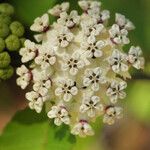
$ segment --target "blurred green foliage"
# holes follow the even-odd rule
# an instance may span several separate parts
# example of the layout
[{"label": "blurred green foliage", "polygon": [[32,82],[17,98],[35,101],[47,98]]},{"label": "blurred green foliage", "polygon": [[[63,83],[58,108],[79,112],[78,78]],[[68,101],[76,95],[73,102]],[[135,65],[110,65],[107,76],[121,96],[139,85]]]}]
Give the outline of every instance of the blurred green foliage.
[{"label": "blurred green foliage", "polygon": [[130,111],[133,116],[138,120],[142,122],[144,122],[148,124],[150,123],[150,93],[149,95],[150,91],[150,80],[141,80],[137,81],[134,81],[129,84],[130,86],[127,93],[127,100],[126,98],[127,103],[128,111]]},{"label": "blurred green foliage", "polygon": [[4,134],[0,137],[0,150],[30,150],[49,150],[49,148],[53,149],[54,150],[87,150],[87,147],[91,147],[91,145],[95,145],[95,149],[98,146],[94,144],[99,140],[101,121],[97,120],[96,124],[93,124],[93,128],[97,130],[99,132],[96,132],[95,136],[90,137],[86,138],[82,138],[76,137],[70,134],[70,130],[68,126],[64,125],[59,127],[56,127],[52,122],[48,122],[46,114],[44,111],[40,114],[37,114],[36,112],[29,109],[25,109],[24,111],[19,112],[15,115],[13,119],[4,130]]},{"label": "blurred green foliage", "polygon": [[42,112],[40,115],[33,111],[29,109],[24,110],[24,111],[17,113],[11,122],[7,127],[5,130],[5,134],[2,134],[4,135],[0,137],[0,150],[49,150],[49,148],[53,149],[54,150],[71,150],[75,141],[75,137],[71,135],[68,131],[68,127],[64,126],[59,127],[57,128],[52,124],[47,121],[47,117],[45,112]]}]

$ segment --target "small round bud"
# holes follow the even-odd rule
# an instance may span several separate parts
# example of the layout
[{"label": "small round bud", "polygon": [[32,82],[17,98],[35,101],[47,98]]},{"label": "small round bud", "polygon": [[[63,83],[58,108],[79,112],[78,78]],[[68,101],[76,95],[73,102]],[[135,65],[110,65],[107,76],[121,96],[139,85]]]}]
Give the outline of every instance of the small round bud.
[{"label": "small round bud", "polygon": [[0,52],[2,52],[4,50],[5,46],[5,42],[1,37],[0,40]]},{"label": "small round bud", "polygon": [[11,23],[11,17],[5,14],[0,14],[0,23],[4,23],[8,25]]},{"label": "small round bud", "polygon": [[12,66],[8,66],[8,67],[4,69],[0,69],[0,79],[4,80],[8,79],[13,75],[14,71],[13,67]]},{"label": "small round bud", "polygon": [[15,35],[9,35],[6,39],[5,41],[7,49],[10,51],[16,51],[20,48],[21,44],[19,38]]},{"label": "small round bud", "polygon": [[0,3],[0,13],[4,13],[5,14],[10,15],[14,14],[14,10],[13,6],[9,5],[11,4],[6,3],[2,3],[1,5]]},{"label": "small round bud", "polygon": [[9,56],[8,52],[3,52],[1,53],[0,54],[0,68],[5,68],[10,64],[11,60],[10,55]]},{"label": "small round bud", "polygon": [[24,32],[25,32],[24,29],[23,25],[19,22],[17,21],[15,21],[11,23],[10,28],[10,29],[12,33],[13,34],[19,37],[23,36]]},{"label": "small round bud", "polygon": [[9,28],[7,24],[3,23],[0,23],[0,37],[5,38],[7,35],[8,37],[9,32]]}]

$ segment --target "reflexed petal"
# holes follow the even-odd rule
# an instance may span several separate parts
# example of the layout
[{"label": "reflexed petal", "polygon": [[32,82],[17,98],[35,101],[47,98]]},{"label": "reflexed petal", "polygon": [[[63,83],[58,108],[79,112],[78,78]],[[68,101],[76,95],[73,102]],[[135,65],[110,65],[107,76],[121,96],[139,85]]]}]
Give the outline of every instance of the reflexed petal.
[{"label": "reflexed petal", "polygon": [[71,75],[76,75],[78,73],[78,69],[76,68],[71,68],[70,71],[69,71]]},{"label": "reflexed petal", "polygon": [[85,86],[89,86],[91,84],[91,80],[88,78],[84,78],[83,81],[83,85]]},{"label": "reflexed petal", "polygon": [[94,54],[95,57],[101,57],[103,55],[102,51],[98,50],[96,50]]},{"label": "reflexed petal", "polygon": [[72,96],[71,94],[67,93],[65,93],[63,97],[64,101],[66,101],[67,102],[71,100]]},{"label": "reflexed petal", "polygon": [[89,109],[87,113],[89,117],[94,117],[95,116],[95,112],[94,109]]},{"label": "reflexed petal", "polygon": [[64,123],[68,125],[69,123],[70,125],[70,119],[67,115],[66,117],[63,117],[62,120]]},{"label": "reflexed petal", "polygon": [[77,87],[73,86],[75,87],[72,87],[70,91],[72,95],[77,95],[78,91]]},{"label": "reflexed petal", "polygon": [[83,103],[80,107],[80,112],[82,113],[86,112],[89,108],[84,104]]},{"label": "reflexed petal", "polygon": [[49,61],[51,65],[55,64],[56,60],[56,57],[51,57],[49,60]]},{"label": "reflexed petal", "polygon": [[63,89],[58,87],[55,91],[55,95],[58,96],[60,96],[61,95],[63,91],[61,90]]},{"label": "reflexed petal", "polygon": [[55,118],[54,121],[54,125],[55,123],[58,127],[59,126],[63,123],[62,122],[60,118]]},{"label": "reflexed petal", "polygon": [[128,66],[125,64],[121,63],[121,71],[125,71],[123,72],[128,71]]},{"label": "reflexed petal", "polygon": [[99,89],[99,84],[98,83],[94,83],[94,85],[93,83],[91,87],[93,91],[98,91]]},{"label": "reflexed petal", "polygon": [[61,48],[62,47],[67,47],[69,43],[68,41],[64,40],[60,43]]}]

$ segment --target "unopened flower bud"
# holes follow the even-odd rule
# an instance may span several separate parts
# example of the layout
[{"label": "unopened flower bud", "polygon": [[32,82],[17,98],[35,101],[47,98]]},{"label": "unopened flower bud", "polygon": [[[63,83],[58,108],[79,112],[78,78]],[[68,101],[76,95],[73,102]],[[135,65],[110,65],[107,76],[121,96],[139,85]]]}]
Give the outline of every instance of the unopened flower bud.
[{"label": "unopened flower bud", "polygon": [[7,24],[3,23],[0,23],[0,37],[2,38],[6,38],[4,37],[8,36],[10,30]]},{"label": "unopened flower bud", "polygon": [[25,32],[24,29],[23,25],[19,22],[17,21],[15,21],[10,24],[10,29],[12,33],[13,34],[19,37],[23,36],[24,32]]},{"label": "unopened flower bud", "polygon": [[11,17],[5,14],[0,14],[0,23],[4,23],[8,25],[11,23]]},{"label": "unopened flower bud", "polygon": [[7,53],[9,52],[3,52],[1,53],[0,54],[0,68],[6,68],[10,63],[11,59],[9,54]]},{"label": "unopened flower bud", "polygon": [[5,46],[5,42],[1,37],[0,40],[0,52],[2,52],[4,50]]},{"label": "unopened flower bud", "polygon": [[3,13],[9,15],[13,15],[14,14],[14,10],[13,6],[7,3],[4,3],[0,4],[0,13]]},{"label": "unopened flower bud", "polygon": [[6,67],[8,68],[0,69],[0,79],[4,80],[8,79],[13,75],[14,71],[13,67],[11,66]]},{"label": "unopened flower bud", "polygon": [[19,50],[19,49],[21,45],[19,38],[15,35],[9,35],[6,39],[5,41],[7,49],[10,51],[15,51]]}]

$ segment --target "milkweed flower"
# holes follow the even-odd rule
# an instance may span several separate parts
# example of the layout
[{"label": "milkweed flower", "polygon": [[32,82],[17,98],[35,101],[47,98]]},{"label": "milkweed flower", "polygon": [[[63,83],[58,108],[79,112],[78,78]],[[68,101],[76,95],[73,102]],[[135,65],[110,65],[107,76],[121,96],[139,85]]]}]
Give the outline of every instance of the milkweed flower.
[{"label": "milkweed flower", "polygon": [[[142,69],[144,66],[144,59],[142,56],[142,51],[140,47],[132,46],[126,54],[123,46],[131,42],[128,37],[129,31],[135,28],[132,22],[123,15],[118,13],[116,13],[115,23],[111,26],[108,25],[110,16],[110,12],[107,10],[102,10],[100,2],[94,1],[90,1],[80,0],[79,5],[84,12],[80,15],[75,9],[69,13],[69,3],[67,2],[57,5],[52,8],[45,14],[41,17],[36,18],[33,25],[31,26],[31,30],[39,33],[40,35],[34,36],[38,43],[37,43],[26,40],[23,48],[20,49],[20,54],[22,57],[22,62],[24,65],[17,69],[18,78],[16,83],[24,90],[30,83],[33,87],[32,91],[26,93],[26,97],[29,102],[29,107],[39,113],[41,112],[44,105],[46,103],[48,107],[48,111],[47,116],[58,126],[65,124],[71,126],[71,133],[82,137],[95,134],[91,122],[95,121],[97,117],[102,117],[105,124],[112,125],[123,116],[123,108],[118,106],[118,102],[126,97],[126,93],[125,90],[127,87],[126,79],[131,78],[129,71],[132,66],[137,69]],[[52,15],[58,19],[50,25],[49,18]]]}]

